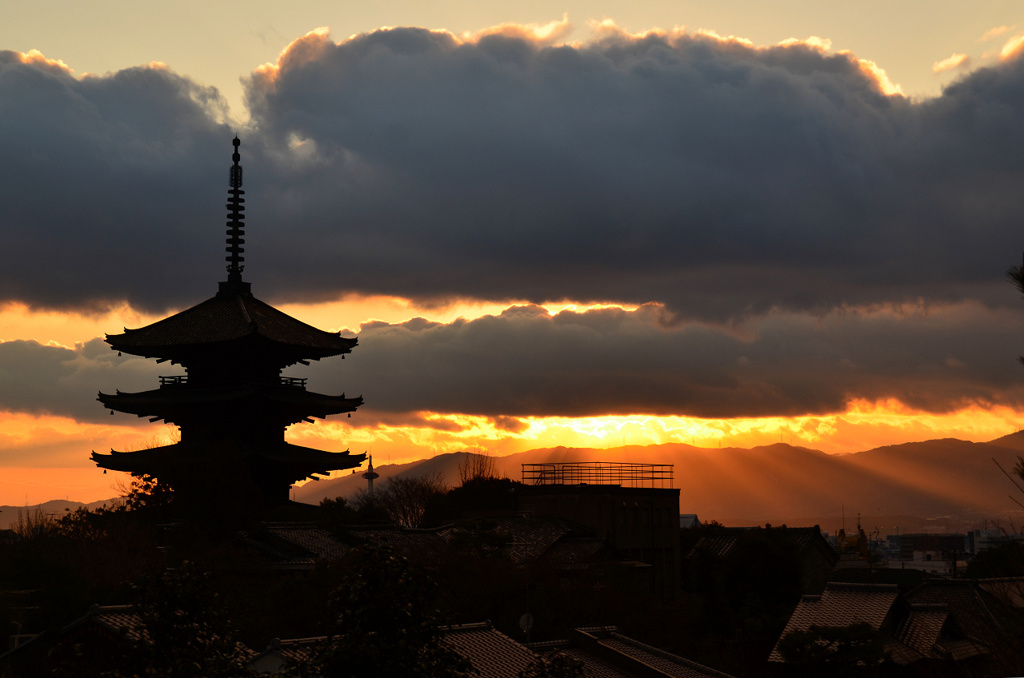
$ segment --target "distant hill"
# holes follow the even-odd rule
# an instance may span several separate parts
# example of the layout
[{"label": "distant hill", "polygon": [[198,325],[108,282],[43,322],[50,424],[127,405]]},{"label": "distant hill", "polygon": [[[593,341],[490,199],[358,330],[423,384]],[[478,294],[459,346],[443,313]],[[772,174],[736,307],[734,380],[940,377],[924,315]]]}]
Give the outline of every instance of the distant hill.
[{"label": "distant hill", "polygon": [[85,507],[89,510],[93,510],[105,505],[111,505],[116,499],[109,499],[86,504],[63,500],[52,500],[41,504],[26,506],[10,506],[4,505],[0,506],[0,529],[11,529],[19,522],[19,516],[29,517],[33,518],[38,515],[54,518],[58,518],[81,507]]},{"label": "distant hill", "polygon": [[[540,449],[493,459],[498,473],[518,480],[521,476],[521,464],[574,461],[625,461],[674,464],[674,486],[680,489],[680,513],[696,513],[703,520],[715,519],[727,525],[780,524],[800,525],[819,524],[825,529],[854,528],[859,513],[864,530],[885,533],[901,530],[951,531],[980,528],[997,520],[1002,526],[1021,525],[1024,514],[1010,497],[1024,500],[996,464],[1010,472],[1024,450],[1024,431],[983,444],[949,439],[886,446],[852,454],[832,455],[813,449],[780,444],[750,448],[699,448],[682,443],[597,449],[559,447]],[[466,453],[454,453],[416,462],[376,467],[379,484],[394,476],[438,473],[451,485],[457,484],[459,464],[465,463]],[[367,485],[360,473],[309,484],[295,490],[296,500],[315,504],[325,497],[351,497]]]}]

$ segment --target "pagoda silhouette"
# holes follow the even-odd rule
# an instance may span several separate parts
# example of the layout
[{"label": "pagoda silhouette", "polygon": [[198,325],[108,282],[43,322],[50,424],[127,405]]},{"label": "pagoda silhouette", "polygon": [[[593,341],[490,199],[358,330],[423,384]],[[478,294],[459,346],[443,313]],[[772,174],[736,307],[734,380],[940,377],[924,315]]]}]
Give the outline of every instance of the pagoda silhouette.
[{"label": "pagoda silhouette", "polygon": [[314,328],[253,297],[250,283],[243,281],[244,205],[238,138],[233,139],[227,229],[227,279],[213,298],[145,327],[105,337],[112,350],[183,366],[185,374],[161,377],[158,389],[134,393],[99,394],[98,399],[106,408],[179,426],[179,443],[126,452],[91,453],[98,467],[149,477],[173,488],[175,505],[227,502],[255,510],[288,501],[292,483],[332,471],[357,467],[365,460],[365,454],[335,453],[286,443],[284,430],[292,424],[356,410],[363,402],[361,397],[332,396],[307,391],[305,378],[282,376],[282,370],[292,365],[349,353],[358,340]]}]

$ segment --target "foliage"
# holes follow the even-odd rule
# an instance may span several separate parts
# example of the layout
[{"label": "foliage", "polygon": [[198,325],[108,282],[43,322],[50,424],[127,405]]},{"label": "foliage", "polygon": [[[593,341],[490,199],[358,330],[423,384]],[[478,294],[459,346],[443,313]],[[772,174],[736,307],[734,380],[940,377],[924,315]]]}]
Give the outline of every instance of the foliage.
[{"label": "foliage", "polygon": [[458,468],[458,477],[460,485],[464,485],[469,482],[480,479],[494,479],[498,478],[495,461],[493,457],[485,454],[468,453],[465,459],[460,462]]},{"label": "foliage", "polygon": [[132,474],[133,479],[124,497],[124,506],[126,510],[159,513],[165,512],[172,502],[174,495],[173,489],[166,483],[159,482],[155,477],[145,474]]},{"label": "foliage", "polygon": [[372,494],[362,492],[357,499],[357,512],[370,511],[376,508],[384,511],[393,523],[405,527],[419,527],[430,503],[445,492],[446,487],[440,473],[434,473],[421,476],[402,476],[391,478]]},{"label": "foliage", "polygon": [[783,658],[796,672],[811,676],[827,675],[832,676],[874,676],[887,659],[881,634],[868,624],[863,622],[844,627],[832,627],[812,626],[806,631],[792,631],[779,642],[779,651]]},{"label": "foliage", "polygon": [[522,484],[507,478],[487,477],[474,477],[436,497],[431,501],[421,521],[421,525],[432,526],[447,524],[470,517],[498,512],[513,513],[516,503],[516,490]]},{"label": "foliage", "polygon": [[297,675],[327,675],[341,678],[460,677],[475,673],[468,661],[443,644],[437,613],[432,607],[437,587],[426,571],[416,567],[386,547],[369,546],[354,550],[346,560],[342,581],[329,598],[329,605],[336,615],[336,632],[308,665],[297,669]]},{"label": "foliage", "polygon": [[488,558],[498,556],[502,549],[511,543],[512,539],[510,535],[501,529],[500,525],[496,520],[482,519],[462,524],[451,532],[449,544],[454,549],[468,551],[481,558]]},{"label": "foliage", "polygon": [[42,536],[51,531],[56,526],[56,521],[53,516],[44,514],[38,506],[34,512],[30,511],[27,507],[23,510],[19,508],[16,522],[12,526],[13,531],[22,539],[29,539]]},{"label": "foliage", "polygon": [[323,499],[320,504],[320,523],[325,529],[336,533],[343,530],[346,525],[363,525],[387,523],[391,522],[391,518],[382,505],[370,497],[368,492],[362,489],[351,503],[343,497]]},{"label": "foliage", "polygon": [[132,645],[124,664],[110,675],[114,678],[133,676],[150,676],[154,678],[221,677],[249,676],[244,648],[235,641],[233,633],[219,603],[219,597],[209,584],[209,575],[187,561],[179,569],[168,571],[159,576],[143,579],[137,587],[133,609],[140,621],[142,639]]},{"label": "foliage", "polygon": [[1005,577],[1024,577],[1024,544],[1018,541],[1010,541],[981,552],[974,556],[967,565],[965,576],[971,579]]},{"label": "foliage", "polygon": [[526,669],[520,672],[516,678],[584,678],[585,674],[583,665],[581,661],[564,653],[558,653],[550,657],[539,658]]}]

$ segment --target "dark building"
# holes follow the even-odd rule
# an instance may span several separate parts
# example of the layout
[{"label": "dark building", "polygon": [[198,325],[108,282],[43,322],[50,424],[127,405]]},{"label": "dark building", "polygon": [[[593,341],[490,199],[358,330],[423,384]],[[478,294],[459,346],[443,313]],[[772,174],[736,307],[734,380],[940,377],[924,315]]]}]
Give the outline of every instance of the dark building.
[{"label": "dark building", "polygon": [[653,592],[670,599],[677,596],[680,584],[679,507],[679,489],[672,488],[672,469],[671,465],[609,462],[578,462],[557,464],[523,464],[523,486],[517,490],[518,511],[559,517],[591,528],[597,538],[607,543],[620,558],[649,568],[650,586]]},{"label": "dark building", "polygon": [[291,483],[319,474],[355,467],[365,461],[365,454],[333,453],[285,443],[284,430],[291,424],[356,410],[363,398],[319,394],[306,390],[306,380],[281,375],[284,368],[350,352],[358,340],[314,328],[253,297],[249,283],[242,280],[244,242],[242,171],[236,138],[230,177],[227,231],[227,279],[213,298],[153,324],[105,338],[113,350],[182,366],[185,373],[160,377],[160,388],[137,393],[98,394],[106,408],[177,425],[182,433],[178,443],[143,450],[105,454],[93,452],[92,457],[99,467],[152,477],[173,487],[176,500],[201,501],[215,495],[249,506],[266,506],[287,501]]}]

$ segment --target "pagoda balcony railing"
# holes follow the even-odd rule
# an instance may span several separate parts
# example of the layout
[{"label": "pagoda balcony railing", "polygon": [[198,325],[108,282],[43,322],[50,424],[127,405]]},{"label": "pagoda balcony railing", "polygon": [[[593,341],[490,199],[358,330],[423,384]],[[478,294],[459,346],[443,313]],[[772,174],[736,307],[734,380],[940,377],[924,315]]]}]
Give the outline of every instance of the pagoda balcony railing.
[{"label": "pagoda balcony railing", "polygon": [[671,488],[673,484],[673,465],[620,462],[572,462],[563,463],[522,464],[522,480],[523,484],[542,485],[613,485],[636,488]]},{"label": "pagoda balcony railing", "polygon": [[[183,385],[188,383],[188,375],[173,375],[171,376],[159,376],[160,387]],[[279,383],[284,386],[306,389],[307,378],[286,377],[281,376]]]}]

